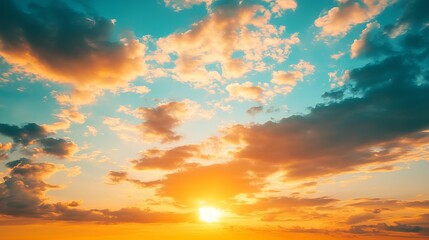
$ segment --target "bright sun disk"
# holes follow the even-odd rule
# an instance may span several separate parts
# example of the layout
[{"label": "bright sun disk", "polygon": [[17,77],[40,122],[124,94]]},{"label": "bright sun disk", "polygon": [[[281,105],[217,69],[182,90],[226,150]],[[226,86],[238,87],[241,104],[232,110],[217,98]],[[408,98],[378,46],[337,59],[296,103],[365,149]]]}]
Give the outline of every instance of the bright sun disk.
[{"label": "bright sun disk", "polygon": [[208,223],[218,222],[221,215],[221,211],[218,209],[214,207],[209,207],[205,206],[207,207],[201,207],[199,208],[199,212],[200,220],[205,222]]}]

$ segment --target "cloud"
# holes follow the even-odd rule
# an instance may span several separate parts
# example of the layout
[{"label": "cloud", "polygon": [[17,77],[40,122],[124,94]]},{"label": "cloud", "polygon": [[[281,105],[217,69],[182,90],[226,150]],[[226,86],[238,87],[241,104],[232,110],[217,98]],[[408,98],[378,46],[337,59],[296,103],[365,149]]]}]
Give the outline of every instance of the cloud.
[{"label": "cloud", "polygon": [[254,116],[259,113],[263,111],[263,106],[253,106],[255,107],[250,107],[250,108],[246,110],[246,113],[252,116]]},{"label": "cloud", "polygon": [[[343,71],[339,77],[338,75],[338,71],[328,72],[329,80],[330,83],[331,81],[330,87],[333,88],[338,87],[342,87],[350,77],[350,75],[349,77],[350,71],[348,70],[344,71]],[[325,92],[323,95],[323,96],[328,97],[333,97],[335,98],[341,95],[341,98],[343,94],[341,94],[339,93],[344,91],[340,90],[335,90],[335,91],[337,94],[335,97],[334,91],[331,90],[330,92]]]},{"label": "cloud", "polygon": [[213,0],[164,0],[165,6],[173,8],[176,11],[180,11],[187,8],[190,8],[195,5],[200,5],[204,3],[208,8],[211,4],[212,4]]},{"label": "cloud", "polygon": [[343,56],[344,56],[344,52],[340,52],[342,51],[338,52],[337,54],[332,54],[330,57],[333,59],[337,60]]},{"label": "cloud", "polygon": [[111,130],[117,133],[120,139],[121,139],[125,141],[137,142],[140,138],[139,134],[138,134],[140,130],[139,130],[138,126],[131,124],[125,123],[119,118],[105,117],[103,120],[103,124],[104,124]]},{"label": "cloud", "polygon": [[144,121],[138,127],[143,134],[144,140],[149,141],[160,141],[163,143],[177,141],[183,137],[173,130],[178,127],[186,120],[196,116],[205,117],[210,117],[211,113],[201,110],[199,104],[190,100],[186,99],[182,101],[176,101],[158,104],[155,108],[150,108],[142,107],[138,109],[138,113]]},{"label": "cloud", "polygon": [[263,86],[258,86],[252,85],[254,84],[250,82],[246,82],[242,84],[236,83],[229,84],[226,88],[229,94],[229,100],[235,99],[241,101],[247,100],[251,100],[259,102],[264,102],[266,97],[266,91]]},{"label": "cloud", "polygon": [[145,223],[168,222],[185,222],[194,221],[193,215],[187,213],[155,212],[148,209],[142,210],[138,208],[123,208],[118,210],[102,209],[92,209],[88,210],[79,208],[79,203],[75,201],[67,202],[51,203],[47,202],[45,195],[46,191],[58,188],[58,186],[46,183],[44,179],[58,170],[56,166],[50,163],[36,163],[29,159],[22,158],[5,164],[9,169],[9,176],[4,177],[4,182],[0,183],[0,214],[18,217],[28,217],[49,220],[110,223],[121,222],[136,222]]},{"label": "cloud", "polygon": [[[291,45],[299,43],[298,33],[293,34],[288,38],[284,36],[285,27],[276,27],[270,24],[271,12],[261,5],[250,4],[246,3],[238,4],[238,1],[230,1],[224,4],[220,4],[211,12],[207,18],[192,25],[191,29],[185,32],[175,33],[158,40],[156,44],[158,49],[155,55],[164,57],[158,59],[163,59],[161,63],[169,63],[174,62],[174,68],[170,69],[175,79],[182,82],[187,82],[197,87],[212,87],[217,82],[242,77],[251,70],[262,71],[267,69],[264,57],[282,63],[289,55]],[[219,65],[214,69],[210,66],[214,65]]]},{"label": "cloud", "polygon": [[271,82],[277,85],[286,86],[286,93],[291,91],[296,85],[298,81],[303,81],[304,76],[310,75],[314,73],[315,69],[315,66],[310,63],[303,60],[300,60],[298,64],[293,64],[289,66],[294,70],[290,71],[274,71],[272,75],[272,79]]},{"label": "cloud", "polygon": [[378,223],[380,224],[372,225],[359,225],[353,226],[350,228],[350,232],[357,234],[380,234],[384,232],[395,232],[412,233],[416,233],[422,231],[422,228],[419,226],[414,226],[403,224],[389,225],[385,223]]},{"label": "cloud", "polygon": [[[54,133],[47,131],[49,130],[45,126],[41,126],[35,123],[30,123],[26,124],[21,127],[16,125],[12,125],[0,123],[0,134],[10,137],[13,141],[15,146],[13,146],[11,150],[13,150],[20,144],[24,147],[22,150],[31,154],[40,153],[40,152],[56,156],[62,158],[66,158],[70,157],[77,151],[77,147],[75,143],[71,141],[66,140],[59,138],[59,139],[48,137]],[[30,149],[26,147],[31,145],[40,145],[41,149],[37,148]]]},{"label": "cloud", "polygon": [[75,123],[83,124],[86,120],[86,116],[83,114],[79,112],[77,107],[71,107],[67,109],[62,109],[60,113],[56,114],[55,115],[55,116],[64,121],[67,121]]},{"label": "cloud", "polygon": [[0,213],[15,216],[38,217],[43,211],[43,201],[45,192],[50,189],[57,188],[57,186],[48,184],[41,179],[53,173],[56,169],[55,165],[48,163],[35,163],[30,160],[25,158],[23,158],[7,163],[6,165],[10,170],[10,176],[4,177],[4,182],[0,184]]},{"label": "cloud", "polygon": [[34,123],[29,123],[20,127],[19,126],[0,123],[0,134],[4,135],[11,138],[15,144],[21,144],[25,146],[30,145],[28,144],[33,144],[35,140],[36,140],[47,137],[50,133],[47,130],[47,129]]},{"label": "cloud", "polygon": [[360,223],[376,218],[377,215],[373,213],[361,213],[363,214],[359,214],[351,216],[347,219],[346,223],[352,225],[359,223]]},{"label": "cloud", "polygon": [[140,159],[131,161],[133,164],[135,169],[141,170],[160,169],[167,170],[176,169],[180,167],[185,165],[187,159],[197,157],[201,157],[200,151],[200,147],[197,145],[185,145],[177,147],[167,150],[161,150],[157,148],[154,148],[146,150],[142,153],[142,157]]},{"label": "cloud", "polygon": [[285,10],[290,10],[288,9],[295,11],[295,10],[297,7],[298,6],[296,1],[294,0],[265,0],[266,2],[270,2],[271,10],[271,12],[275,14],[277,17],[282,16]]},{"label": "cloud", "polygon": [[97,16],[92,16],[74,10],[61,1],[54,1],[45,6],[35,3],[28,5],[28,12],[21,9],[12,1],[6,0],[0,2],[0,55],[11,65],[18,66],[21,70],[58,83],[72,84],[75,89],[87,90],[95,87],[99,89],[114,89],[120,86],[126,86],[129,81],[144,73],[145,69],[144,60],[145,44],[132,37],[127,37],[117,41],[111,41],[114,25],[114,21]]},{"label": "cloud", "polygon": [[389,35],[393,38],[403,34],[409,30],[408,29],[425,27],[429,22],[429,17],[425,10],[429,7],[429,3],[424,0],[412,0],[406,1],[401,2],[402,6],[401,6],[404,10],[401,15],[397,20],[394,25],[390,25],[386,26],[386,30]]},{"label": "cloud", "polygon": [[360,39],[356,39],[351,46],[351,58],[362,57],[376,57],[390,54],[394,52],[393,47],[391,46],[389,37],[380,30],[380,25],[376,22],[368,23],[365,28],[360,35]]},{"label": "cloud", "polygon": [[12,148],[12,143],[0,143],[0,161],[7,159],[8,159],[8,153]]},{"label": "cloud", "polygon": [[91,126],[87,125],[86,128],[87,126],[87,130],[84,134],[84,136],[97,136],[98,131],[97,130],[94,126]]},{"label": "cloud", "polygon": [[315,26],[321,28],[321,33],[320,31],[319,37],[328,37],[326,36],[340,37],[346,35],[349,30],[354,26],[368,21],[372,19],[380,13],[389,5],[394,1],[387,0],[351,0],[349,1],[340,1],[339,6],[331,9],[324,15],[314,21]]},{"label": "cloud", "polygon": [[[232,130],[245,146],[235,154],[236,159],[245,160],[264,166],[268,165],[276,167],[278,171],[283,170],[288,178],[302,178],[336,174],[355,170],[364,165],[377,165],[399,160],[408,161],[412,159],[407,158],[401,159],[412,149],[428,143],[429,137],[424,130],[429,128],[429,116],[425,110],[429,106],[428,91],[427,67],[421,64],[429,56],[416,53],[426,49],[427,45],[416,51],[404,46],[401,54],[388,57],[380,61],[370,63],[362,67],[350,70],[349,75],[349,80],[342,90],[349,92],[349,96],[338,101],[320,104],[312,108],[308,114],[297,115],[282,119],[278,122],[269,122],[236,128]],[[424,31],[420,36],[426,36]]]},{"label": "cloud", "polygon": [[73,156],[73,154],[77,151],[77,147],[75,143],[63,139],[47,138],[43,138],[45,139],[40,139],[39,142],[42,147],[42,151],[47,154],[53,155],[61,158],[65,158]]},{"label": "cloud", "polygon": [[156,181],[142,181],[132,178],[130,178],[127,172],[121,171],[109,171],[108,176],[107,176],[110,181],[111,184],[117,184],[124,181],[129,182],[138,186],[139,187],[143,188],[147,188],[154,187],[158,185],[160,181],[154,180]]}]

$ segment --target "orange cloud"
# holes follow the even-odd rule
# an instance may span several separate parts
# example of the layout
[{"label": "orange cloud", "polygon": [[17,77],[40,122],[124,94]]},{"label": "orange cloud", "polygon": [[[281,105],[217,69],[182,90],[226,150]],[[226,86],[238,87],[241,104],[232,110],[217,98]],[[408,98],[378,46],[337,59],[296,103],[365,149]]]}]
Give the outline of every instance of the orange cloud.
[{"label": "orange cloud", "polygon": [[196,116],[206,117],[210,117],[211,113],[200,110],[200,105],[197,103],[189,100],[185,100],[180,102],[159,103],[155,108],[148,108],[142,107],[138,109],[138,113],[144,122],[138,126],[143,133],[145,141],[160,141],[164,143],[176,141],[182,137],[173,130],[181,125],[186,120]]},{"label": "orange cloud", "polygon": [[145,44],[139,40],[132,37],[127,37],[117,41],[110,41],[114,26],[113,21],[96,16],[90,16],[72,9],[62,2],[51,3],[46,6],[38,5],[38,12],[33,8],[29,8],[29,12],[24,12],[12,1],[2,1],[0,8],[0,15],[8,18],[8,25],[0,31],[0,56],[4,58],[7,63],[18,66],[20,70],[54,82],[69,84],[78,90],[99,89],[114,89],[118,87],[125,86],[132,80],[145,72],[144,56],[146,49]]},{"label": "orange cloud", "polygon": [[294,0],[265,0],[266,2],[270,2],[271,9],[272,13],[276,14],[276,16],[279,16],[283,15],[284,11],[289,9],[295,11],[295,10],[297,7],[298,6],[296,1]]},{"label": "orange cloud", "polygon": [[12,143],[0,143],[0,161],[3,160],[8,159],[8,153],[12,148]]},{"label": "orange cloud", "polygon": [[325,37],[329,36],[338,37],[346,35],[347,33],[353,26],[369,21],[380,13],[389,5],[393,3],[393,1],[387,0],[351,0],[347,1],[339,1],[339,6],[331,9],[325,15],[318,18],[314,21],[315,26],[321,28],[321,33],[320,31],[319,37]]},{"label": "orange cloud", "polygon": [[130,161],[134,164],[134,168],[139,170],[162,169],[167,170],[172,169],[176,169],[182,166],[186,163],[186,160],[195,157],[201,157],[200,151],[200,147],[197,145],[185,145],[166,150],[161,150],[156,148],[145,150],[142,154],[142,158],[136,160]]},{"label": "orange cloud", "polygon": [[314,73],[315,69],[315,66],[310,63],[300,59],[299,63],[290,65],[290,67],[294,70],[290,71],[274,71],[272,75],[272,79],[271,82],[278,85],[283,86],[282,88],[284,89],[283,93],[287,93],[291,91],[296,85],[298,81],[303,81],[304,76],[306,76]]},{"label": "orange cloud", "polygon": [[266,96],[265,89],[261,86],[255,86],[250,82],[246,82],[242,84],[236,83],[229,84],[226,88],[229,94],[229,99],[236,99],[240,101],[247,100],[251,100],[259,102],[261,102],[265,101],[265,94]]}]

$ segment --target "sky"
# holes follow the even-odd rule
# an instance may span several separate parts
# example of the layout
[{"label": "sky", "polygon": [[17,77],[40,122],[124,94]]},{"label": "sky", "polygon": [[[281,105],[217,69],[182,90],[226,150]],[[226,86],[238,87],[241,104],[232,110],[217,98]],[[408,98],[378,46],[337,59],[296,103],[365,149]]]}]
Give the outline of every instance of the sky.
[{"label": "sky", "polygon": [[429,1],[423,0],[170,0],[124,1],[102,0],[1,0],[0,5],[0,180],[0,229],[5,239],[141,239],[364,239],[427,239],[429,235],[429,18]]}]

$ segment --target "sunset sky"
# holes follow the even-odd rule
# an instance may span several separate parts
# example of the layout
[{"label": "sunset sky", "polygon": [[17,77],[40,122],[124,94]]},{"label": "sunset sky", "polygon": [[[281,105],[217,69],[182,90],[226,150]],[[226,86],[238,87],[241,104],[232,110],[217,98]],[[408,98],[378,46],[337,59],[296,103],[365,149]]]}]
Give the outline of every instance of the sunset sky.
[{"label": "sunset sky", "polygon": [[429,0],[123,0],[0,0],[0,179],[0,238],[5,240],[72,239],[304,239],[428,239],[429,232]]}]

